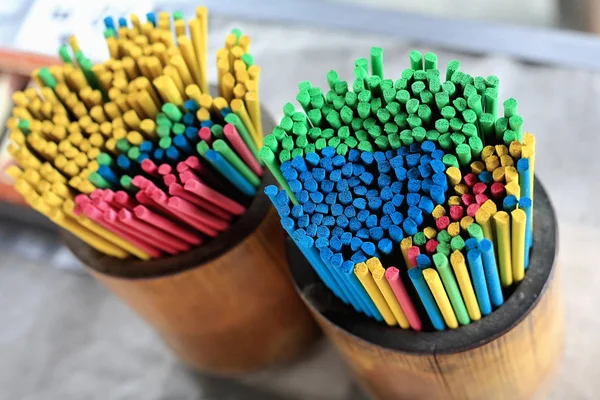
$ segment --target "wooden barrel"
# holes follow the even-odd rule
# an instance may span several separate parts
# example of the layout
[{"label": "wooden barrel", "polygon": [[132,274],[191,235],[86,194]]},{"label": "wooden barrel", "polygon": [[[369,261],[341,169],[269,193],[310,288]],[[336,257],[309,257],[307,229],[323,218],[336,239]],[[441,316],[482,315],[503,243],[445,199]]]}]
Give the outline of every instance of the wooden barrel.
[{"label": "wooden barrel", "polygon": [[[285,252],[285,236],[276,213],[264,191],[264,186],[277,183],[266,170],[261,185],[247,211],[230,228],[215,239],[185,254],[150,261],[120,260],[100,253],[67,232],[63,235],[67,246],[86,265],[93,276],[124,301],[153,327],[180,358],[195,367],[206,372],[223,375],[240,374],[293,359],[318,337],[320,331],[291,283]],[[263,108],[263,123],[266,131],[271,131],[275,124]]]},{"label": "wooden barrel", "polygon": [[358,314],[342,303],[320,282],[293,243],[288,241],[288,256],[293,277],[302,297],[325,332],[350,366],[358,382],[372,398],[384,400],[407,399],[441,400],[498,399],[514,400],[535,398],[543,394],[558,366],[562,351],[564,326],[560,283],[556,269],[557,233],[556,217],[546,192],[536,179],[534,214],[534,241],[529,268],[525,276],[500,308],[480,320],[454,330],[438,332],[416,332],[388,326]]}]

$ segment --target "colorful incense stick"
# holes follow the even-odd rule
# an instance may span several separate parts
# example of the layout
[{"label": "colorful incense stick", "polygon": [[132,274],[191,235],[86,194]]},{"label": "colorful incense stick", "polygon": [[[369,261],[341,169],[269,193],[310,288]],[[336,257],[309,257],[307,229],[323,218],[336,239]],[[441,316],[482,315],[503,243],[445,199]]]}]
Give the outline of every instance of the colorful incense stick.
[{"label": "colorful incense stick", "polygon": [[328,89],[324,91],[307,82],[301,82],[296,99],[300,105],[284,104],[282,121],[265,140],[259,156],[276,178],[282,189],[267,188],[276,207],[284,207],[287,224],[293,224],[303,237],[303,253],[311,249],[313,268],[319,256],[333,274],[352,267],[367,297],[358,296],[358,288],[345,280],[338,280],[338,286],[322,278],[324,284],[357,312],[372,316],[365,303],[375,304],[387,324],[418,330],[456,328],[486,316],[502,305],[511,288],[522,279],[529,264],[529,252],[532,246],[532,170],[535,140],[531,134],[525,133],[516,100],[505,100],[500,111],[497,77],[474,77],[462,71],[458,61],[449,62],[443,80],[434,54],[409,53],[410,65],[397,80],[386,79],[383,66],[383,49],[372,48],[370,69],[367,59],[356,59],[353,81],[344,81],[335,70],[327,74]]},{"label": "colorful incense stick", "polygon": [[199,6],[193,19],[185,23],[178,12],[174,14],[174,39],[169,13],[148,13],[146,23],[133,14],[130,21],[122,17],[117,28],[111,17],[105,18],[105,36],[110,56],[104,63],[95,65],[87,58],[74,37],[59,50],[63,65],[37,70],[32,77],[38,86],[13,94],[15,106],[8,124],[12,141],[9,150],[18,164],[8,171],[15,179],[15,186],[30,205],[101,252],[119,258],[136,257],[144,260],[182,253],[220,235],[246,210],[260,185],[263,172],[257,149],[263,145],[258,88],[260,69],[249,52],[250,39],[236,28],[226,39],[224,47],[217,52],[218,92],[214,97],[209,91],[207,61],[207,10]]}]

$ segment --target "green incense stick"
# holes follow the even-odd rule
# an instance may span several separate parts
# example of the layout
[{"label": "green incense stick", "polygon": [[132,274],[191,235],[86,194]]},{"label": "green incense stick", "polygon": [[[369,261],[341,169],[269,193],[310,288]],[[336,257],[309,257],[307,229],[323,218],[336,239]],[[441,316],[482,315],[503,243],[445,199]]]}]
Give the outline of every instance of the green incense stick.
[{"label": "green incense stick", "polygon": [[113,158],[108,154],[106,153],[101,153],[97,156],[96,161],[97,161],[99,165],[105,165],[109,167],[112,167],[114,164]]},{"label": "green incense stick", "polygon": [[88,177],[89,180],[95,187],[103,189],[112,189],[112,185],[107,181],[98,173],[95,171],[91,173],[90,173]]},{"label": "green incense stick", "polygon": [[166,150],[167,149],[172,145],[172,141],[171,137],[164,137],[159,140],[159,147]]},{"label": "green incense stick", "polygon": [[458,236],[453,237],[450,242],[451,250],[454,251],[462,251],[465,246],[465,243],[463,238],[460,235],[456,235]]},{"label": "green incense stick", "polygon": [[128,175],[122,175],[119,182],[122,187],[126,190],[131,193],[136,193],[140,190],[135,186],[133,185],[132,181],[133,179]]},{"label": "green incense stick", "polygon": [[428,70],[437,69],[437,67],[438,59],[436,54],[430,52],[426,54],[424,58],[425,66],[425,70]]},{"label": "green incense stick", "polygon": [[178,122],[180,121],[183,115],[176,105],[171,103],[165,103],[162,108],[162,111],[171,121]]},{"label": "green incense stick", "polygon": [[456,149],[457,154],[459,162],[462,167],[465,167],[469,165],[472,159],[471,153],[471,149],[468,145],[463,143],[457,146]]},{"label": "green incense stick", "polygon": [[518,105],[517,101],[513,98],[511,98],[506,100],[503,104],[504,112],[504,116],[505,118],[509,118],[513,116],[518,114]]},{"label": "green incense stick", "polygon": [[291,190],[286,180],[283,176],[280,170],[280,167],[275,158],[275,154],[267,147],[263,147],[258,154],[260,158],[264,163],[278,182],[281,187],[287,192],[290,199],[294,205],[299,204],[294,194]]},{"label": "green incense stick", "polygon": [[376,47],[371,47],[371,56],[372,74],[379,77],[379,78],[383,79],[383,49]]},{"label": "green incense stick", "polygon": [[230,113],[225,117],[225,121],[234,125],[236,129],[252,153],[257,160],[262,163],[258,155],[258,150],[255,143],[250,134],[241,120],[236,114]]},{"label": "green incense stick", "polygon": [[485,91],[484,96],[485,108],[485,112],[491,114],[495,121],[498,117],[498,89],[494,87],[488,87]]},{"label": "green incense stick", "polygon": [[512,115],[509,119],[509,126],[511,130],[515,131],[517,138],[518,141],[521,142],[523,141],[523,118],[517,115]]},{"label": "green incense stick", "polygon": [[457,60],[452,60],[447,64],[446,75],[446,81],[450,81],[452,76],[455,72],[459,71],[460,67],[460,62]]},{"label": "green incense stick", "polygon": [[455,278],[454,274],[449,265],[447,255],[439,253],[433,255],[433,261],[439,273],[451,303],[457,319],[461,325],[468,325],[471,321],[460,291]]},{"label": "green incense stick", "polygon": [[516,132],[511,130],[506,130],[503,135],[503,142],[507,147],[510,146],[510,142],[511,143],[518,140],[518,137]]},{"label": "green incense stick", "polygon": [[446,229],[444,229],[438,233],[436,239],[441,243],[450,243],[452,238],[449,234]]},{"label": "green incense stick", "polygon": [[468,143],[471,150],[471,154],[473,158],[478,159],[479,159],[484,146],[483,142],[482,141],[479,137],[475,136],[471,137],[470,136]]},{"label": "green incense stick", "polygon": [[423,59],[422,55],[419,51],[415,50],[414,50],[409,53],[409,57],[412,71],[413,70],[422,70],[423,68]]},{"label": "green incense stick", "polygon": [[212,145],[214,149],[218,152],[245,178],[255,187],[258,187],[260,184],[260,180],[252,171],[240,157],[233,151],[225,141],[219,139],[214,141]]},{"label": "green incense stick", "polygon": [[128,158],[133,161],[137,161],[137,160],[141,154],[139,147],[135,146],[133,147],[132,147],[128,150],[127,155]]},{"label": "green incense stick", "polygon": [[493,88],[497,88],[499,84],[499,78],[495,76],[491,75],[486,78],[486,85],[489,87]]},{"label": "green incense stick", "polygon": [[471,223],[467,229],[469,236],[475,238],[479,241],[484,239],[483,231],[480,225],[476,223]]},{"label": "green incense stick", "polygon": [[451,252],[451,248],[449,244],[440,242],[437,247],[436,250],[436,254],[441,254],[446,256],[446,257],[450,256]]}]

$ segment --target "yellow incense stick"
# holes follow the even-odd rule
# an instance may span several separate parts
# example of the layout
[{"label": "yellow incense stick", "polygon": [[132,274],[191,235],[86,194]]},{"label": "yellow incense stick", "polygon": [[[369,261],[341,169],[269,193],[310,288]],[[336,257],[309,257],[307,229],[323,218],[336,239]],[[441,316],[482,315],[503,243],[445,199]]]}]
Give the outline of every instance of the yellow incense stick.
[{"label": "yellow incense stick", "polygon": [[410,327],[408,320],[390,286],[385,277],[385,270],[378,258],[372,258],[366,261],[367,266],[371,272],[375,283],[383,296],[386,302],[398,323],[403,329],[409,329]]},{"label": "yellow incense stick", "polygon": [[381,314],[385,322],[390,326],[398,325],[398,323],[381,292],[375,283],[371,274],[366,264],[364,263],[360,263],[355,265],[354,272],[355,274],[373,301],[378,310]]},{"label": "yellow incense stick", "polygon": [[427,239],[433,239],[436,237],[437,233],[436,229],[432,227],[425,227],[423,231]]},{"label": "yellow incense stick", "polygon": [[509,154],[508,148],[503,144],[499,145],[496,145],[495,148],[496,154],[500,159],[503,155],[504,156]]},{"label": "yellow incense stick", "polygon": [[452,237],[458,236],[460,233],[460,223],[458,222],[451,222],[447,229],[448,234]]},{"label": "yellow incense stick", "polygon": [[481,319],[481,313],[468,272],[463,254],[457,250],[452,253],[450,258],[451,264],[457,279],[461,293],[465,302],[471,320],[475,321]]},{"label": "yellow incense stick", "polygon": [[469,189],[467,185],[463,183],[461,183],[459,184],[454,186],[454,189],[457,195],[461,196],[469,192]]},{"label": "yellow incense stick", "polygon": [[514,181],[511,182],[507,184],[506,183],[505,189],[508,196],[512,196],[510,195],[516,196],[517,199],[520,199],[520,187],[518,183]]},{"label": "yellow incense stick", "polygon": [[235,85],[235,79],[232,74],[228,72],[224,75],[220,81],[220,92],[221,96],[225,98],[230,103],[233,98],[233,89]]},{"label": "yellow incense stick", "polygon": [[413,237],[409,236],[401,240],[400,245],[401,252],[405,263],[405,265],[408,269],[409,264],[408,253],[408,249],[413,246],[412,245],[412,238]]},{"label": "yellow incense stick", "polygon": [[455,167],[451,167],[446,170],[446,175],[447,175],[451,185],[454,186],[459,185],[462,179],[462,177],[461,173],[459,169]]},{"label": "yellow incense stick", "polygon": [[232,111],[237,115],[238,115],[250,133],[256,144],[258,148],[262,147],[262,138],[256,130],[246,109],[243,101],[239,99],[233,99],[230,104]]},{"label": "yellow incense stick", "polygon": [[471,224],[475,222],[474,218],[469,216],[465,216],[461,219],[460,224],[461,230],[464,232],[466,232],[468,228]]},{"label": "yellow incense stick", "polygon": [[486,166],[486,170],[491,173],[500,166],[500,160],[498,156],[497,155],[494,155],[487,157],[484,162]]},{"label": "yellow incense stick", "polygon": [[485,170],[485,164],[481,161],[476,161],[470,164],[471,172],[478,175],[479,174],[483,171]]},{"label": "yellow incense stick", "polygon": [[502,167],[505,167],[514,166],[514,161],[512,157],[513,156],[507,155],[505,155],[500,158],[501,163]]},{"label": "yellow incense stick", "polygon": [[99,251],[112,256],[123,259],[129,256],[127,252],[85,228],[70,218],[64,215],[63,211],[57,210],[53,210],[50,215],[51,220],[60,226],[69,231]]},{"label": "yellow incense stick", "polygon": [[200,27],[202,43],[202,50],[199,57],[200,61],[201,68],[200,69],[205,72],[204,78],[199,85],[203,93],[207,93],[209,92],[207,72],[207,53],[208,45],[207,47],[208,31],[208,12],[206,7],[201,6],[196,8],[196,17],[199,22],[200,20]]},{"label": "yellow incense stick", "polygon": [[254,91],[255,92],[247,92],[245,95],[245,99],[249,114],[254,124],[257,135],[260,139],[260,147],[262,147],[263,130],[262,126],[261,113],[259,101],[258,92]]},{"label": "yellow incense stick", "polygon": [[511,238],[510,217],[508,213],[500,210],[494,217],[496,232],[498,257],[499,263],[499,271],[501,283],[503,287],[507,287],[511,286],[513,282],[512,265],[512,257],[511,252],[512,248],[511,243]]},{"label": "yellow incense stick", "polygon": [[[200,91],[199,87],[195,84],[189,68],[185,61],[181,55],[178,55],[170,58],[169,63],[174,66],[177,70],[186,88],[186,95],[187,93],[187,88],[191,85],[195,86]],[[198,92],[194,89],[191,89],[195,95]],[[187,95],[192,98],[190,94]]]},{"label": "yellow incense stick", "polygon": [[446,211],[444,207],[441,205],[437,205],[432,212],[432,215],[434,218],[436,220],[441,217],[445,215],[446,215]]},{"label": "yellow incense stick", "polygon": [[168,65],[163,69],[163,73],[168,76],[172,79],[181,96],[184,96],[185,92],[185,86],[183,81],[176,67],[172,66],[173,65]]},{"label": "yellow incense stick", "polygon": [[177,42],[182,55],[191,73],[195,83],[201,87],[202,81],[202,77],[200,73],[200,68],[198,65],[196,57],[191,40],[186,36],[177,36]]},{"label": "yellow incense stick", "polygon": [[495,154],[495,150],[494,146],[485,146],[481,154],[481,159],[485,164],[486,159],[494,155]]},{"label": "yellow incense stick", "polygon": [[505,168],[501,166],[501,167],[496,168],[492,173],[492,177],[494,182],[504,182],[505,178]]},{"label": "yellow incense stick", "polygon": [[446,324],[449,328],[454,329],[458,328],[458,322],[455,314],[445,289],[444,288],[438,273],[434,268],[427,268],[423,270],[423,276],[427,284],[431,291]]},{"label": "yellow incense stick", "polygon": [[486,209],[482,207],[476,212],[475,221],[481,226],[483,233],[484,237],[489,240],[495,246],[496,243],[494,239],[492,224],[492,218],[491,220],[492,214]]},{"label": "yellow incense stick", "polygon": [[455,205],[456,206],[460,206],[462,203],[461,199],[459,196],[453,195],[455,196],[450,196],[448,200],[448,205],[451,206]]},{"label": "yellow incense stick", "polygon": [[511,212],[512,221],[511,226],[512,262],[513,282],[520,282],[524,277],[525,270],[524,265],[525,240],[526,222],[526,213],[521,209],[516,209]]}]

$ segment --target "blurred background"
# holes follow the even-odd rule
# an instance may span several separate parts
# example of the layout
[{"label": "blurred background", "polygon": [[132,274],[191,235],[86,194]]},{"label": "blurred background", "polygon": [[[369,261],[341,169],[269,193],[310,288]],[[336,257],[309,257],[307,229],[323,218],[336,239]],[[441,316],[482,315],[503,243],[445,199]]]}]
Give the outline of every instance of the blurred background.
[{"label": "blurred background", "polygon": [[[298,82],[305,80],[324,87],[327,70],[336,69],[343,79],[351,79],[355,58],[368,56],[371,45],[384,48],[385,73],[396,77],[408,63],[407,53],[412,49],[437,52],[442,66],[452,59],[460,59],[464,69],[473,75],[500,76],[500,98],[516,97],[527,129],[538,137],[536,173],[548,190],[559,218],[561,268],[568,328],[563,369],[553,383],[549,399],[595,399],[600,388],[597,372],[600,347],[596,340],[600,322],[596,308],[600,276],[593,255],[600,236],[600,216],[597,205],[600,188],[599,134],[600,112],[600,2],[593,0],[422,0],[418,2],[406,0],[258,0],[206,1],[202,3],[210,8],[210,60],[232,28],[239,27],[252,38],[252,52],[263,73],[261,96],[264,105],[278,120],[282,115],[281,105],[295,97]],[[9,179],[1,171],[11,162],[6,153],[7,135],[0,129],[0,379],[0,399],[163,399],[298,399],[349,400],[364,399],[331,345],[322,341],[297,363],[256,374],[235,382],[198,375],[185,368],[165,348],[154,333],[139,318],[93,280],[61,244],[54,229],[44,219],[28,211],[11,189]],[[10,94],[28,84],[27,74],[40,63],[47,63],[68,36],[76,33],[85,53],[99,61],[109,56],[102,35],[102,17],[126,15],[133,12],[143,15],[150,10],[181,11],[191,17],[197,1],[99,0],[92,3],[68,0],[0,1],[0,120],[4,121],[10,112]],[[35,52],[37,57],[26,56],[22,52]],[[210,70],[215,81],[216,69]]]}]

